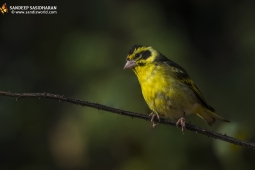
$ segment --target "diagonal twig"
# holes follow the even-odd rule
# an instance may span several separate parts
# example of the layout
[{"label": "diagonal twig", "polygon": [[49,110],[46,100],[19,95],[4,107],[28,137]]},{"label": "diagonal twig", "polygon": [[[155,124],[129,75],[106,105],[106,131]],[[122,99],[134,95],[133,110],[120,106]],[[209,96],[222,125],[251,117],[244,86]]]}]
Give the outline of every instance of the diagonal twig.
[{"label": "diagonal twig", "polygon": [[[18,100],[22,98],[47,98],[56,100],[61,101],[63,101],[71,103],[78,105],[90,107],[100,110],[103,110],[109,112],[127,116],[134,118],[138,118],[146,120],[151,120],[151,117],[147,115],[128,111],[123,110],[114,108],[100,104],[76,99],[63,96],[63,95],[52,94],[48,93],[15,93],[0,91],[0,95],[5,96],[17,98],[15,99]],[[246,141],[239,140],[235,138],[225,135],[227,134],[222,134],[205,129],[186,123],[186,129],[198,133],[224,141],[240,146],[248,148],[255,149],[255,143]],[[156,119],[157,120],[153,120],[158,123],[169,125],[176,127],[176,123],[171,121],[167,119],[161,118],[159,123],[158,120]]]}]

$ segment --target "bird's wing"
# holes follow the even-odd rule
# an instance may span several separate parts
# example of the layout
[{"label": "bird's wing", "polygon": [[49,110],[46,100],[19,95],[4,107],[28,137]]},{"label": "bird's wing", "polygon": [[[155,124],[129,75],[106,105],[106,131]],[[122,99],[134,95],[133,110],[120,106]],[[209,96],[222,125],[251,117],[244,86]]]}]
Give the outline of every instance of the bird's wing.
[{"label": "bird's wing", "polygon": [[201,103],[203,105],[210,110],[214,112],[216,111],[212,108],[212,107],[208,105],[202,94],[192,80],[184,69],[176,63],[170,60],[166,61],[163,61],[170,66],[171,66],[172,71],[174,76],[180,81],[188,86],[195,94]]}]

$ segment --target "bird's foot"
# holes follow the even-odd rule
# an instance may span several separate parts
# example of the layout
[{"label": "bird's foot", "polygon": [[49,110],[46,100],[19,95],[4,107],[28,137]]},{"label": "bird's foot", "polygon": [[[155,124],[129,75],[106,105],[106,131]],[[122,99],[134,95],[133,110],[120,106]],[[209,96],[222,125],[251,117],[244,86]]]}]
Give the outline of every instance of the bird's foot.
[{"label": "bird's foot", "polygon": [[185,119],[186,118],[182,117],[179,119],[178,120],[176,123],[177,128],[179,124],[180,124],[182,128],[182,132],[184,132],[185,128]]},{"label": "bird's foot", "polygon": [[160,119],[158,114],[154,114],[153,112],[150,114],[148,115],[152,117],[151,120],[153,128],[155,128],[157,124],[154,122],[154,119],[156,115],[160,123]]}]

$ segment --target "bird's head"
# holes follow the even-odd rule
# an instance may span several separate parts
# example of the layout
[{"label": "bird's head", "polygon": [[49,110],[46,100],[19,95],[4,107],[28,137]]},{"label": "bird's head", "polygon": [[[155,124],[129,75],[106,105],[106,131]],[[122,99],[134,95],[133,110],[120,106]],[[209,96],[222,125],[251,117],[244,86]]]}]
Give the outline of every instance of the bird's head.
[{"label": "bird's head", "polygon": [[159,54],[159,53],[150,46],[136,45],[134,45],[129,51],[126,59],[127,61],[124,67],[124,69],[130,68],[128,69],[134,68],[138,66],[143,66],[149,63],[151,63],[156,59]]}]

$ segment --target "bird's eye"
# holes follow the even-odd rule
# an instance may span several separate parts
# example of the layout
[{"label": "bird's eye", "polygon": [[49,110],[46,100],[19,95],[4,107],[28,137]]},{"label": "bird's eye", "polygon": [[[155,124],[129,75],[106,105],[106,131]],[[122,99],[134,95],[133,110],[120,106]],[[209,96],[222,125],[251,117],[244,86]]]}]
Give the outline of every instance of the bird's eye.
[{"label": "bird's eye", "polygon": [[135,54],[135,58],[138,58],[140,55],[139,54]]}]

